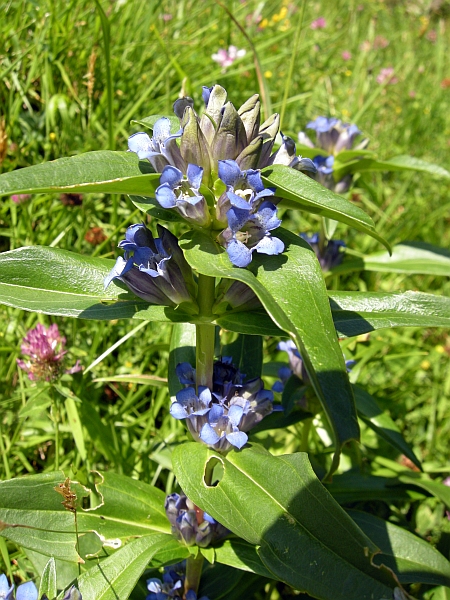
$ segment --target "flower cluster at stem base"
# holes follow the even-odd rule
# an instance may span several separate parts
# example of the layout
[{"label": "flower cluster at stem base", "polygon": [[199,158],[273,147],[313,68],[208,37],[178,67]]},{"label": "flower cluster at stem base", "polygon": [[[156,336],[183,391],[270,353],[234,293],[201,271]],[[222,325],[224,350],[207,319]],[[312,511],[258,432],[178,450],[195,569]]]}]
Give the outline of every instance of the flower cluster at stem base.
[{"label": "flower cluster at stem base", "polygon": [[176,369],[177,376],[185,388],[178,392],[170,410],[171,415],[177,419],[186,419],[187,426],[194,439],[220,451],[227,451],[232,447],[240,449],[248,442],[247,432],[273,410],[273,393],[269,390],[264,389],[264,382],[258,377],[244,383],[244,376],[233,366],[231,358],[224,357],[214,363],[213,380],[213,390],[200,385],[196,393],[195,380],[195,369],[188,363],[180,363]]}]

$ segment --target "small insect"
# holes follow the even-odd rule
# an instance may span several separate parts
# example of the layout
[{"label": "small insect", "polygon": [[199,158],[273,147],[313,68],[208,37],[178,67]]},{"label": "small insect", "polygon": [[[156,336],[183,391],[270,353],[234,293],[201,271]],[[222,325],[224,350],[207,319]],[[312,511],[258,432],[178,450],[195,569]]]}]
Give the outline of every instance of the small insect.
[{"label": "small insect", "polygon": [[76,512],[76,508],[75,503],[77,498],[76,494],[71,491],[70,486],[70,478],[67,478],[64,483],[61,483],[54,487],[55,491],[63,496],[63,501],[62,503],[64,507],[71,512]]}]

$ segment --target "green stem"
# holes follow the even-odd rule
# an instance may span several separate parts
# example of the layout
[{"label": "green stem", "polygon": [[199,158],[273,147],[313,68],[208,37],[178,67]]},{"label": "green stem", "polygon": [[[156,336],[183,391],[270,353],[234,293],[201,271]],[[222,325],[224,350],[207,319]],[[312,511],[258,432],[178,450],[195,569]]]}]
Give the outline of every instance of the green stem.
[{"label": "green stem", "polygon": [[[210,322],[208,322],[196,325],[196,382],[197,386],[205,386],[212,389],[213,365],[215,341],[215,326]],[[199,316],[205,318],[205,322],[209,317],[212,321],[212,308],[215,298],[215,278],[202,275],[199,275],[197,300],[199,308]]]},{"label": "green stem", "polygon": [[202,569],[204,558],[200,551],[196,558],[192,556],[187,558],[186,563],[185,593],[186,594],[189,590],[193,590],[197,593],[200,581]]},{"label": "green stem", "polygon": [[54,470],[57,471],[59,470],[59,455],[60,447],[59,424],[59,412],[58,401],[54,398],[52,398],[52,419],[54,424],[55,432],[55,453]]},{"label": "green stem", "polygon": [[6,479],[11,479],[11,471],[10,471],[8,459],[6,451],[3,440],[2,426],[1,419],[0,421],[0,451],[3,458],[4,465],[5,471]]}]

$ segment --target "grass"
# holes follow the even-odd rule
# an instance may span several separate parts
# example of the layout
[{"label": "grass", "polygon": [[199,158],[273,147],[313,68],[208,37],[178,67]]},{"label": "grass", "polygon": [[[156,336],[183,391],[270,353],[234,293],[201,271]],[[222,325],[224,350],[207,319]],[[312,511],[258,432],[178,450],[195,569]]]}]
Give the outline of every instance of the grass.
[{"label": "grass", "polygon": [[[305,2],[303,23],[294,57],[294,41],[301,13],[300,3],[291,2],[226,0],[225,6],[250,37],[257,51],[255,57],[244,35],[219,3],[184,0],[140,3],[133,0],[114,2],[43,0],[11,0],[0,5],[0,80],[0,110],[4,117],[7,142],[0,168],[5,171],[91,150],[114,148],[126,149],[127,136],[137,128],[129,121],[152,114],[170,114],[173,101],[181,94],[191,95],[200,107],[202,85],[224,84],[234,105],[239,105],[262,85],[267,91],[266,105],[283,114],[282,131],[295,137],[316,115],[331,115],[357,124],[381,159],[407,153],[449,168],[450,73],[445,59],[449,51],[449,21],[446,2],[435,12],[422,0],[401,3],[385,0]],[[91,469],[111,469],[158,485],[170,493],[175,484],[170,468],[170,445],[187,438],[182,426],[168,416],[165,387],[108,382],[103,380],[127,373],[167,376],[169,326],[149,323],[142,331],[124,340],[134,325],[127,322],[96,323],[62,319],[56,321],[68,340],[70,362],[80,359],[85,368],[96,363],[88,372],[60,385],[70,386],[80,402],[81,433],[87,458],[83,460],[62,407],[60,467],[88,482]],[[378,331],[363,341],[348,340],[342,345],[347,356],[358,360],[354,378],[377,398],[382,407],[389,412],[425,466],[432,474],[448,475],[448,443],[450,416],[449,338],[443,330],[399,329]],[[0,328],[0,408],[0,479],[54,469],[54,425],[50,411],[48,386],[31,384],[16,364],[22,338],[37,322],[50,324],[51,318],[1,307]],[[127,198],[85,194],[80,204],[63,204],[59,195],[37,195],[19,205],[6,198],[0,206],[0,251],[27,245],[48,245],[111,258],[126,226],[141,218]],[[448,187],[443,182],[422,174],[393,174],[370,175],[356,181],[352,198],[374,218],[378,231],[392,243],[408,240],[424,241],[446,248],[450,247]],[[339,289],[392,291],[414,289],[448,296],[450,281],[444,277],[391,275],[359,272],[340,278]],[[380,250],[376,241],[339,224],[336,235],[358,252]],[[248,52],[225,72],[209,58],[217,49],[232,44]],[[314,217],[288,211],[288,227],[295,231],[315,231],[319,225]],[[1,541],[0,556],[14,558],[18,577],[26,575],[22,551]],[[367,434],[363,462],[371,465],[384,446]],[[275,441],[281,448],[298,451],[301,425],[291,428],[286,439]],[[394,67],[396,82],[377,84],[381,68]],[[276,357],[274,339],[266,343],[266,362]],[[325,29],[311,29],[311,24],[320,15],[326,19]],[[419,514],[420,533],[431,535]],[[258,80],[255,59],[261,67],[262,82]]]}]

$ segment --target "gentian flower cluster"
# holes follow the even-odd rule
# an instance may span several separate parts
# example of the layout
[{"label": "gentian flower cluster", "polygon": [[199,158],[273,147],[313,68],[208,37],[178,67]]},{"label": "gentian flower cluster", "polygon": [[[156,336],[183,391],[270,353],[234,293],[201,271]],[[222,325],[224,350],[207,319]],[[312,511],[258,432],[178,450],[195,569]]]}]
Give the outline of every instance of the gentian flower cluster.
[{"label": "gentian flower cluster", "polygon": [[[289,366],[281,367],[278,372],[278,376],[280,377],[280,381],[275,382],[271,389],[276,392],[283,392],[285,384],[290,377],[294,375],[303,381],[307,386],[311,383],[302,358],[297,348],[292,340],[287,340],[289,341],[279,343],[277,347],[278,351],[283,351],[288,354]],[[347,372],[349,372],[355,363],[354,359],[345,361]]]},{"label": "gentian flower cluster", "polygon": [[114,279],[122,281],[137,296],[151,303],[167,306],[175,306],[185,303],[194,303],[194,285],[192,271],[179,247],[177,238],[161,225],[157,226],[159,238],[154,238],[150,230],[143,223],[130,226],[126,232],[125,238],[117,245],[124,250],[124,257],[118,257],[114,267],[104,281],[105,290]]},{"label": "gentian flower cluster", "polygon": [[177,366],[176,372],[180,382],[187,387],[177,393],[175,402],[171,404],[170,413],[176,419],[186,419],[188,428],[196,441],[200,441],[217,450],[226,451],[233,447],[240,449],[247,443],[248,437],[246,433],[273,410],[273,392],[264,389],[264,382],[259,378],[252,379],[244,383],[244,376],[232,364],[231,358],[224,357],[214,363],[213,378],[213,390],[200,385],[196,393],[195,384],[195,371],[189,363],[182,363]]},{"label": "gentian flower cluster", "polygon": [[[165,600],[174,599],[197,600],[197,595],[194,590],[188,590],[185,595],[184,590],[186,574],[186,561],[181,562],[164,568],[163,579],[153,578],[147,580],[147,588],[150,593],[146,596],[146,600]],[[208,600],[207,596],[203,596],[198,600]]]},{"label": "gentian flower cluster", "polygon": [[[336,155],[343,151],[352,149],[356,137],[362,133],[355,124],[344,123],[338,119],[321,116],[310,122],[305,126],[316,131],[316,146],[320,148],[326,152],[328,156],[318,155],[313,158],[313,162],[317,169],[314,178],[325,187],[337,193],[345,193],[350,187],[352,179],[351,175],[346,175],[339,181],[335,181],[333,175],[333,169]],[[304,132],[299,132],[298,137],[299,143],[314,149],[314,144]],[[363,150],[368,144],[368,140],[364,139],[354,148],[357,150]]]},{"label": "gentian flower cluster", "polygon": [[27,372],[30,380],[53,381],[59,378],[63,373],[72,374],[81,370],[82,368],[78,360],[74,366],[68,369],[64,369],[64,357],[67,352],[64,348],[66,342],[66,338],[61,336],[57,325],[53,324],[47,328],[41,324],[37,324],[37,326],[29,331],[24,338],[21,347],[21,351],[23,355],[28,356],[27,360],[17,359],[17,363],[19,367]]},{"label": "gentian flower cluster", "polygon": [[211,543],[220,539],[229,534],[229,530],[224,527],[212,517],[198,507],[183,494],[174,493],[166,497],[165,506],[165,510],[172,527],[172,534],[179,540],[188,546],[196,545],[200,547],[206,547]]},{"label": "gentian flower cluster", "polygon": [[328,271],[342,262],[345,253],[340,249],[345,248],[345,243],[341,240],[327,240],[322,249],[320,246],[319,234],[316,233],[311,236],[307,236],[306,234],[299,234],[313,249],[319,261],[321,267],[324,272]]},{"label": "gentian flower cluster", "polygon": [[[316,173],[316,168],[311,160],[298,158],[294,141],[283,135],[280,148],[272,154],[275,139],[279,130],[279,115],[274,114],[261,125],[259,95],[252,96],[237,110],[227,99],[226,90],[218,85],[203,88],[204,112],[200,118],[194,110],[192,98],[179,98],[174,104],[174,111],[180,122],[180,130],[171,134],[169,118],[161,118],[155,123],[152,137],[142,131],[129,137],[129,150],[136,153],[140,159],[148,159],[157,173],[161,173],[160,184],[155,193],[156,201],[166,209],[175,209],[187,222],[196,227],[223,230],[215,239],[226,248],[231,261],[235,266],[246,267],[252,259],[253,252],[276,255],[284,251],[284,244],[277,238],[272,238],[271,231],[280,225],[273,190],[264,189],[259,169],[275,164],[282,164],[301,171]],[[226,188],[214,206],[209,207],[202,192],[202,187],[216,189],[217,184]]]}]

